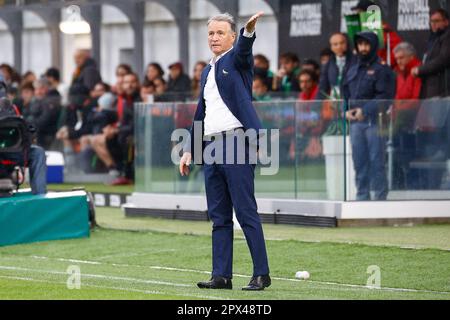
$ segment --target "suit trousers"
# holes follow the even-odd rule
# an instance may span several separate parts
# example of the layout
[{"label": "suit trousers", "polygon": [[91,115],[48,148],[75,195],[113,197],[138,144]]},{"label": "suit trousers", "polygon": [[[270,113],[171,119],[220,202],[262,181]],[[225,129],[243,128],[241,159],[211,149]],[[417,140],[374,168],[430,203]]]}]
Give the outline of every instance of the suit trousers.
[{"label": "suit trousers", "polygon": [[[246,160],[244,164],[232,163],[226,163],[222,160],[222,164],[218,163],[204,164],[204,171],[206,192],[209,217],[213,223],[212,240],[212,276],[220,276],[232,279],[233,243],[233,208],[244,233],[253,262],[253,276],[269,275],[268,260],[262,226],[257,210],[257,206],[254,194],[254,173],[256,165]],[[227,146],[223,142],[223,156],[226,160]],[[224,140],[235,139],[235,137],[222,136]],[[245,152],[248,157],[248,142],[245,147]],[[234,155],[237,155],[237,147],[234,143]],[[212,143],[207,142],[206,148]]]}]

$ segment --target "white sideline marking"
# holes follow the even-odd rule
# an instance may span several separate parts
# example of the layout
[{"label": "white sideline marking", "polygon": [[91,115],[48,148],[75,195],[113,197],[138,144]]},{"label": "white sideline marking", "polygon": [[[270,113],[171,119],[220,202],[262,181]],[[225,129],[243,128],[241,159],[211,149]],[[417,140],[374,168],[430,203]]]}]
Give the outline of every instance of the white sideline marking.
[{"label": "white sideline marking", "polygon": [[[443,294],[450,295],[450,292],[446,291],[420,290],[422,289],[394,288],[387,287],[375,288],[362,285],[340,283],[334,282],[323,281],[313,280],[303,280],[279,277],[270,277],[274,280],[285,281],[299,283],[312,282],[317,284],[338,286],[362,289],[371,290],[393,291],[404,292],[424,293]],[[208,271],[170,267],[158,266],[153,266],[133,265],[127,264],[107,263],[95,261],[87,261],[70,259],[62,258],[53,258],[42,256],[30,256],[31,258],[49,260],[55,260],[63,262],[75,262],[83,264],[100,265],[106,265],[118,267],[130,267],[145,268],[157,270],[173,271],[177,272],[194,273],[206,274],[210,275],[212,273]],[[243,278],[251,278],[251,275],[235,274],[232,276]]]},{"label": "white sideline marking", "polygon": [[[228,300],[228,298],[210,296],[198,295],[184,294],[170,293],[166,293],[161,291],[147,290],[134,289],[130,288],[116,287],[96,285],[83,283],[83,286],[104,289],[108,289],[120,291],[125,291],[142,293],[152,295],[166,295],[184,297],[191,297],[207,299]],[[67,282],[57,282],[27,277],[7,276],[0,276],[0,278],[7,279],[26,281],[53,284],[61,284],[65,285]]]},{"label": "white sideline marking", "polygon": [[[193,287],[193,285],[183,284],[178,284],[170,282],[151,280],[138,279],[134,278],[122,277],[111,276],[94,274],[84,274],[83,272],[82,277],[95,278],[111,280],[120,280],[130,282],[149,284],[164,285],[178,287]],[[32,269],[19,267],[3,266],[0,265],[0,269],[4,270],[23,271],[27,271],[41,273],[45,273],[61,275],[67,275],[67,273],[65,272],[56,271],[48,270]]]}]

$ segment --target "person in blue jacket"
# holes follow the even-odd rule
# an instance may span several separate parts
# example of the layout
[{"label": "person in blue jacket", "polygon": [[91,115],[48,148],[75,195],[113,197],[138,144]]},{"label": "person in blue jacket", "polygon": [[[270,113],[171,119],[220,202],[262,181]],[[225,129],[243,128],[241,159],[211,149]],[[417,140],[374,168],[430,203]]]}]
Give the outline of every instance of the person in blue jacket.
[{"label": "person in blue jacket", "polygon": [[332,98],[335,99],[342,99],[342,86],[349,69],[356,61],[356,57],[352,52],[348,38],[345,34],[339,32],[334,34],[330,38],[330,47],[333,54],[328,63],[325,64],[321,72],[318,96],[316,98],[320,100]]},{"label": "person in blue jacket", "polygon": [[[180,175],[189,175],[189,166],[193,158],[195,163],[202,164],[204,169],[208,214],[213,223],[212,241],[213,261],[212,279],[197,284],[200,289],[232,289],[233,235],[233,208],[245,235],[253,261],[253,276],[248,285],[242,290],[263,290],[271,284],[265,241],[254,193],[255,164],[249,163],[229,163],[226,154],[232,152],[236,157],[236,150],[228,150],[227,146],[229,135],[241,130],[254,129],[257,133],[262,126],[252,102],[252,90],[254,61],[252,51],[253,44],[256,38],[255,33],[256,22],[263,13],[258,13],[251,18],[240,32],[240,36],[235,46],[236,35],[234,18],[228,14],[222,14],[211,18],[208,23],[208,42],[214,56],[209,65],[204,69],[201,79],[201,92],[197,110],[194,117],[194,126],[200,124],[203,128],[201,132],[196,133],[195,127],[191,132],[191,148],[185,152],[180,162]],[[202,156],[204,150],[196,150],[195,145],[204,141],[203,137],[213,137],[225,140],[223,158],[226,162],[207,163]],[[248,144],[245,152],[250,153]],[[207,141],[205,146],[211,146]]]},{"label": "person in blue jacket", "polygon": [[356,34],[355,39],[358,61],[349,70],[343,86],[344,95],[347,105],[346,119],[350,121],[350,134],[353,160],[356,175],[357,201],[366,201],[371,200],[370,194],[371,186],[375,194],[374,200],[378,201],[387,199],[388,189],[385,168],[385,152],[386,144],[381,131],[381,121],[386,112],[389,101],[395,98],[396,84],[395,75],[388,66],[381,64],[380,59],[377,55],[378,45],[378,39],[376,34],[368,31]]}]

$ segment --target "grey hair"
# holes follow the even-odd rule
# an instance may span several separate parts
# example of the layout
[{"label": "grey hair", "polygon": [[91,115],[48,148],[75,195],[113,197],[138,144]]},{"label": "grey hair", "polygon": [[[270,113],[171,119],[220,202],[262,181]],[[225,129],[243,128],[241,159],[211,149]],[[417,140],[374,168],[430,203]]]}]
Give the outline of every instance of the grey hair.
[{"label": "grey hair", "polygon": [[209,26],[210,23],[214,21],[224,22],[228,22],[230,25],[232,31],[235,32],[236,32],[236,25],[234,17],[230,14],[228,13],[225,13],[217,15],[211,17],[208,21],[207,25]]},{"label": "grey hair", "polygon": [[403,42],[399,44],[394,48],[394,54],[396,54],[400,52],[400,51],[404,51],[406,54],[414,56],[416,55],[416,51],[413,45],[407,42]]}]

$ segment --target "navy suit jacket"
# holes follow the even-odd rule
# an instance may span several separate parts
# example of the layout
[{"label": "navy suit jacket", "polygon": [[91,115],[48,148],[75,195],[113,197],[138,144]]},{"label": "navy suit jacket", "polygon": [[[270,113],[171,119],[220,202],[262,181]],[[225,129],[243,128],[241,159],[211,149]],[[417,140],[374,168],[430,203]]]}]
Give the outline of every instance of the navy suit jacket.
[{"label": "navy suit jacket", "polygon": [[[262,126],[252,102],[253,67],[254,67],[252,47],[256,37],[255,35],[251,38],[243,36],[244,28],[240,30],[240,36],[237,43],[231,51],[219,59],[215,66],[215,78],[220,95],[226,105],[234,116],[242,123],[244,130],[253,129],[258,132]],[[194,118],[194,122],[204,122],[206,107],[204,97],[204,89],[211,67],[209,64],[204,70],[201,77],[201,92],[196,112]],[[203,140],[204,130],[203,128],[201,137],[196,135],[192,126],[191,130],[190,151],[196,164],[202,157],[195,156],[194,140],[199,139]]]}]

